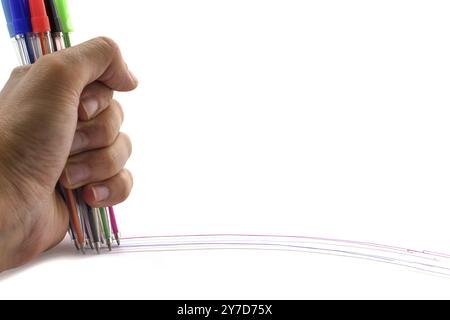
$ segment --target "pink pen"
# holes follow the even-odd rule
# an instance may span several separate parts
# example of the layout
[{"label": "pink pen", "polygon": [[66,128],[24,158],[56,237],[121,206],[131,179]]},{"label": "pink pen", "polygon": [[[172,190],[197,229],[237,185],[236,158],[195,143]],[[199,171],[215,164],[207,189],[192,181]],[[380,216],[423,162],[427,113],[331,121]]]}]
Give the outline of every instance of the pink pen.
[{"label": "pink pen", "polygon": [[116,241],[119,246],[120,246],[120,240],[119,231],[115,215],[114,209],[113,207],[109,207],[108,209],[109,213],[112,230]]}]

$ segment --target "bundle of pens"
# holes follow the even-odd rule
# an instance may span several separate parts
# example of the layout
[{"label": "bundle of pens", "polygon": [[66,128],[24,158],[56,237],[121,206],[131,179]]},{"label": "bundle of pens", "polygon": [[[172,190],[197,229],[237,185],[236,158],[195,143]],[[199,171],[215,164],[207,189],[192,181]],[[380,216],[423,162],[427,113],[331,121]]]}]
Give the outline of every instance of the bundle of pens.
[{"label": "bundle of pens", "polygon": [[[1,0],[7,22],[7,26],[21,65],[32,64],[44,55],[71,47],[70,34],[73,30],[66,0]],[[65,200],[70,214],[70,223],[69,234],[77,249],[83,251],[87,246],[100,253],[100,249],[105,246],[112,250],[113,237],[119,246],[120,244],[119,232],[113,208],[92,208],[83,201],[80,190],[68,190],[58,185],[58,190]]]}]

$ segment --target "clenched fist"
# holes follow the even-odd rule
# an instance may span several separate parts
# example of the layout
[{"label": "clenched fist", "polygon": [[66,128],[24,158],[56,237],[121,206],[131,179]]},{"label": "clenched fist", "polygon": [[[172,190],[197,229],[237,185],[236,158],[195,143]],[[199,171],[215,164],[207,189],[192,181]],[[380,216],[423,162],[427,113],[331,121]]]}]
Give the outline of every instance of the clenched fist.
[{"label": "clenched fist", "polygon": [[21,265],[60,242],[64,237],[68,228],[68,210],[62,198],[55,190],[60,180],[67,189],[82,188],[84,200],[93,207],[108,207],[124,201],[132,189],[132,176],[124,167],[131,153],[131,143],[128,137],[119,131],[123,121],[123,112],[119,103],[113,99],[113,91],[131,91],[137,87],[137,81],[126,65],[116,44],[108,38],[98,38],[77,46],[44,57],[32,66],[16,68],[0,95],[0,272]]}]

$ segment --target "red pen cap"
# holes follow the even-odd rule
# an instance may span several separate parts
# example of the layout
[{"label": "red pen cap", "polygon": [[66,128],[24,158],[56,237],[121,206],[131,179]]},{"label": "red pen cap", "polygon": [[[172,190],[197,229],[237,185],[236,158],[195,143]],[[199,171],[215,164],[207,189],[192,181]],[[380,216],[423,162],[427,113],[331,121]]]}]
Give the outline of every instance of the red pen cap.
[{"label": "red pen cap", "polygon": [[51,31],[49,19],[46,10],[44,0],[29,0],[29,3],[33,32],[38,33],[49,32]]}]

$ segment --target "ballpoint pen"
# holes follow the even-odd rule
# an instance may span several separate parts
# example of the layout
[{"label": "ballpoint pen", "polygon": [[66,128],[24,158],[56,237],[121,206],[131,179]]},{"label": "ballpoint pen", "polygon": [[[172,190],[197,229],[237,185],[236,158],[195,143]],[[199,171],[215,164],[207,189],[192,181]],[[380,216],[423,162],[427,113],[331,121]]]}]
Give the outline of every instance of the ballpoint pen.
[{"label": "ballpoint pen", "polygon": [[86,231],[85,223],[84,219],[83,212],[85,209],[85,207],[84,202],[80,202],[81,198],[78,191],[74,189],[73,193],[76,201],[77,207],[77,213],[80,224],[82,230],[84,242],[85,247],[87,244],[88,246],[88,238],[87,240],[88,235]]},{"label": "ballpoint pen", "polygon": [[[73,32],[73,29],[69,15],[67,11],[68,10],[66,2],[62,3],[64,11],[58,10],[55,0],[45,0],[46,10],[50,20],[52,37],[55,44],[56,51],[59,51],[68,47],[70,47],[70,41],[69,32]],[[90,208],[83,200],[79,191],[69,191],[77,193],[76,201],[79,217],[84,234],[89,246],[96,249],[99,253],[100,243],[100,238],[98,232],[100,230],[98,225],[99,223],[97,219],[92,219],[91,215],[95,214],[95,211]]]},{"label": "ballpoint pen", "polygon": [[[93,236],[92,229],[90,223],[89,216],[89,212],[88,206],[84,206],[81,211],[81,213],[83,216],[84,225],[86,237],[88,244],[91,249],[94,249],[93,240]],[[78,190],[77,193],[77,200],[80,204],[82,201],[82,194],[80,190]]]},{"label": "ballpoint pen", "polygon": [[88,218],[92,233],[92,241],[97,252],[98,254],[100,251],[100,233],[98,221],[95,209],[88,207]]},{"label": "ballpoint pen", "polygon": [[98,229],[99,233],[100,242],[103,246],[105,244],[105,240],[104,236],[103,225],[101,217],[101,213],[100,208],[95,208],[95,210],[94,210],[98,225]]},{"label": "ballpoint pen", "polygon": [[78,247],[84,252],[85,245],[85,241],[83,227],[80,220],[78,216],[78,210],[76,200],[74,196],[72,191],[68,192],[66,190],[67,203],[69,211],[70,217],[69,215],[71,225],[73,228],[73,232],[75,233],[76,241],[76,247]]},{"label": "ballpoint pen", "polygon": [[57,12],[57,10],[55,4],[53,0],[44,0],[45,5],[50,24],[52,36],[54,44],[55,50],[59,51],[66,48],[65,42],[64,40],[64,36],[62,32],[62,27],[60,18]]},{"label": "ballpoint pen", "polygon": [[[31,15],[32,27],[34,32],[32,37],[32,41],[34,50],[33,50],[36,60],[44,55],[53,53],[54,51],[53,41],[51,35],[50,23],[44,2],[44,0],[29,0]],[[75,239],[75,247],[83,252],[86,244],[85,230],[82,215],[74,194],[74,191],[63,188],[63,193],[64,193],[70,216],[70,225],[71,231]]]},{"label": "ballpoint pen", "polygon": [[10,38],[14,38],[15,34],[14,26],[12,22],[12,19],[10,7],[9,0],[1,0],[3,10],[7,24],[7,27]]},{"label": "ballpoint pen", "polygon": [[22,47],[16,38],[14,26],[12,20],[12,19],[9,0],[1,0],[2,5],[4,13],[6,19],[8,32],[12,42],[17,56],[19,60],[19,63],[22,65],[30,64],[28,53],[26,49],[26,47]]},{"label": "ballpoint pen", "polygon": [[108,217],[107,212],[105,208],[100,208],[100,214],[103,230],[103,234],[107,245],[110,251],[111,251],[112,247],[111,238],[110,223]]},{"label": "ballpoint pen", "polygon": [[49,18],[48,17],[44,3],[44,0],[29,0],[30,13],[31,17],[31,21],[33,33],[31,38],[31,42],[33,47],[33,51],[37,59],[44,55],[49,54],[54,52],[53,41],[50,32],[51,31]]},{"label": "ballpoint pen", "polygon": [[65,44],[66,49],[67,48],[71,47],[70,33],[74,31],[73,25],[69,11],[68,5],[66,0],[53,0],[55,6],[59,17],[60,18],[63,35]]},{"label": "ballpoint pen", "polygon": [[81,225],[83,229],[85,239],[87,246],[88,244],[91,249],[93,249],[92,239],[89,222],[87,218],[88,214],[87,212],[88,212],[87,206],[83,200],[81,190],[76,190],[74,192],[76,196],[76,200],[78,209],[78,213]]},{"label": "ballpoint pen", "polygon": [[108,209],[110,218],[111,225],[115,240],[120,247],[120,235],[116,219],[114,209],[113,207],[109,207]]},{"label": "ballpoint pen", "polygon": [[[56,7],[56,12],[59,19],[58,22],[60,25],[64,40],[65,46],[67,48],[71,47],[70,33],[74,31],[73,25],[69,11],[67,0],[45,0],[48,1]],[[120,235],[114,210],[111,206],[109,209],[108,207],[109,217],[111,228],[109,231],[109,235],[111,235],[111,229],[112,229],[115,239],[118,245],[120,245]],[[88,212],[99,212],[96,210],[88,210]],[[106,208],[104,208],[102,213],[106,214]],[[105,237],[108,238],[108,235],[105,234]],[[106,226],[109,228],[109,224]],[[48,12],[49,16],[51,14]],[[49,19],[52,20],[52,18]]]},{"label": "ballpoint pen", "polygon": [[[8,22],[8,29],[13,39],[21,66],[28,65],[34,62],[34,57],[30,40],[30,34],[32,30],[29,13],[28,3],[25,3],[24,0],[2,0],[2,4],[5,10],[6,19],[11,18]],[[8,17],[8,11],[10,15]]]},{"label": "ballpoint pen", "polygon": [[[69,214],[69,229],[68,231],[69,235],[77,250],[80,250],[80,247],[79,247],[77,238],[75,234],[75,228],[73,225],[71,216]],[[63,199],[66,204],[68,202],[67,197],[65,193],[65,191],[61,184],[58,184],[57,186],[57,190]]]}]

